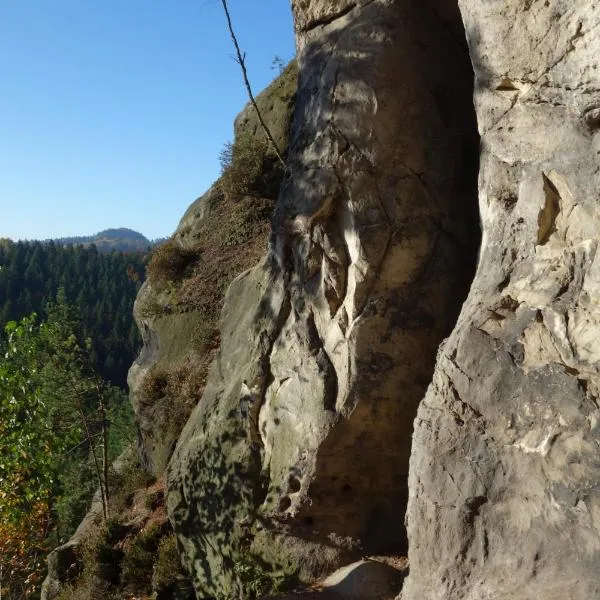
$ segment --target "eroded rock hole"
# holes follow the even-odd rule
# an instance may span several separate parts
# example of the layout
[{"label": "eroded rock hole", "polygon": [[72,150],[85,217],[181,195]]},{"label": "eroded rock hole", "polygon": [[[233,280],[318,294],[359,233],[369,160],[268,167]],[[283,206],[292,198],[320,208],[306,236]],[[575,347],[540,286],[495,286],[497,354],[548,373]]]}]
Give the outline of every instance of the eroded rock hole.
[{"label": "eroded rock hole", "polygon": [[510,92],[519,91],[519,87],[508,77],[504,77],[501,81],[496,88],[497,91],[508,91]]},{"label": "eroded rock hole", "polygon": [[292,503],[290,498],[287,496],[284,497],[279,500],[278,508],[279,512],[284,512],[288,510],[291,506]]},{"label": "eroded rock hole", "polygon": [[538,215],[538,231],[537,244],[542,245],[547,243],[550,237],[556,230],[556,220],[560,212],[560,196],[557,189],[550,179],[543,173],[545,203]]},{"label": "eroded rock hole", "polygon": [[299,479],[291,475],[288,481],[288,489],[290,493],[298,493],[301,489],[301,483]]}]

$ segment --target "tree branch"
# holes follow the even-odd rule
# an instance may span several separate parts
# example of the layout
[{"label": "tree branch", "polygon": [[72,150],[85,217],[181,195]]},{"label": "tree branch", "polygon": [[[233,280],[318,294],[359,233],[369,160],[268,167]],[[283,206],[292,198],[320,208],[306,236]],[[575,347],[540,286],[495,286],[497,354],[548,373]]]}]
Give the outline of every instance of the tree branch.
[{"label": "tree branch", "polygon": [[254,97],[248,77],[245,61],[246,53],[242,54],[235,34],[233,28],[231,19],[226,0],[221,0],[226,17],[229,31],[236,51],[237,57],[236,61],[240,66],[242,73],[245,86],[251,103],[256,111],[260,124],[273,147],[277,158],[285,169],[286,164],[278,147],[267,125],[264,120]]}]

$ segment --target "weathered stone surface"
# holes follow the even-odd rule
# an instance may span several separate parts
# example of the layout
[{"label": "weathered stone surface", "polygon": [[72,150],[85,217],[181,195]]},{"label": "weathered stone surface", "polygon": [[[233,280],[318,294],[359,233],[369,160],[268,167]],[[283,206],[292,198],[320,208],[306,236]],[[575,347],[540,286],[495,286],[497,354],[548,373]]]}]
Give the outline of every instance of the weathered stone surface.
[{"label": "weathered stone surface", "polygon": [[372,560],[362,560],[340,569],[325,580],[322,585],[323,590],[336,594],[338,598],[348,600],[392,600],[400,588],[404,575],[403,571],[384,563]]},{"label": "weathered stone surface", "polygon": [[460,0],[476,77],[476,104],[482,141],[480,192],[483,238],[477,274],[457,327],[441,349],[433,381],[417,415],[410,471],[410,497],[407,517],[410,545],[410,574],[402,596],[406,600],[472,600],[587,599],[600,597],[600,484],[599,443],[600,274],[599,257],[600,138],[597,117],[600,104],[600,4],[583,0],[481,2],[477,0]]},{"label": "weathered stone surface", "polygon": [[337,570],[321,582],[311,586],[306,590],[301,590],[269,598],[269,600],[394,600],[399,589],[401,589],[403,579],[406,573],[406,564],[399,568],[378,560],[364,559],[341,568]]},{"label": "weathered stone surface", "polygon": [[307,581],[367,551],[378,551],[403,545],[408,461],[413,418],[431,377],[437,346],[453,325],[471,278],[478,239],[475,180],[478,142],[471,99],[472,75],[465,46],[454,34],[458,24],[442,5],[377,0],[368,2],[293,2],[299,53],[299,83],[289,157],[289,172],[276,207],[269,256],[256,268],[237,279],[228,292],[221,323],[221,347],[203,397],[183,431],[168,469],[168,507],[200,597],[233,598],[245,584],[240,565],[250,557],[267,569],[290,568]]},{"label": "weathered stone surface", "polygon": [[[187,274],[176,280],[153,285],[151,278],[144,283],[135,302],[134,315],[143,340],[143,349],[129,371],[128,380],[139,436],[139,446],[145,466],[157,476],[163,472],[191,409],[201,395],[207,366],[210,362],[212,344],[204,341],[210,337],[222,300],[222,289],[241,272],[253,265],[264,252],[267,244],[270,215],[280,185],[281,173],[272,160],[267,160],[255,191],[260,197],[227,199],[219,180],[187,209],[169,243],[185,252],[196,253]],[[287,151],[287,136],[295,95],[297,67],[292,61],[274,82],[255,98],[281,151]],[[236,117],[235,136],[265,137],[258,125],[254,108],[249,105]],[[187,386],[187,393],[169,394],[169,389],[149,394],[150,379],[180,380],[177,387]]]}]

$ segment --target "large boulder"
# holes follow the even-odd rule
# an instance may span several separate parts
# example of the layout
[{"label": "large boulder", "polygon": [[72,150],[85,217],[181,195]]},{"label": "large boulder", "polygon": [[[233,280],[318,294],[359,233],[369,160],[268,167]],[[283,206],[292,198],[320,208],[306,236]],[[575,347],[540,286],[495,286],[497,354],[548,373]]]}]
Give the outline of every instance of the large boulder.
[{"label": "large boulder", "polygon": [[293,1],[300,72],[286,177],[276,206],[269,254],[258,266],[237,278],[228,291],[221,319],[221,345],[201,399],[179,439],[168,469],[168,508],[199,598],[228,599],[254,588],[259,577],[279,584],[281,572],[292,572],[306,582],[366,552],[405,548],[404,513],[413,418],[430,380],[439,342],[451,330],[472,278],[479,235],[476,207],[477,134],[471,98],[472,75],[465,43],[455,33],[461,29],[457,14],[439,3],[378,0],[350,2]]},{"label": "large boulder", "polygon": [[600,375],[600,259],[599,255],[600,125],[600,4],[586,0],[510,0],[500,1],[460,0],[476,79],[475,99],[482,142],[480,193],[483,239],[477,274],[457,326],[440,351],[433,381],[418,411],[410,469],[410,497],[407,517],[410,545],[410,574],[402,597],[406,600],[559,600],[600,598]]}]

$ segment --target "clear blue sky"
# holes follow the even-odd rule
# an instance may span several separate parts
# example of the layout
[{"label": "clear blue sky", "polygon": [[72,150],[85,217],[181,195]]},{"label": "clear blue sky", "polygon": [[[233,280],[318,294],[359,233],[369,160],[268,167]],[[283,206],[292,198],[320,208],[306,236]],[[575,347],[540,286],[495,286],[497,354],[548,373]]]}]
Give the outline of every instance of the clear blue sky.
[{"label": "clear blue sky", "polygon": [[[238,67],[231,58],[233,52],[220,0],[0,0],[0,237],[31,239],[91,234],[109,227],[130,227],[151,238],[170,236],[188,205],[219,175],[218,154],[224,143],[232,138],[232,121],[247,101]],[[293,28],[289,0],[228,0],[235,28],[246,56],[253,86],[258,93],[276,75],[270,65],[275,55],[289,60],[294,54]]]}]

